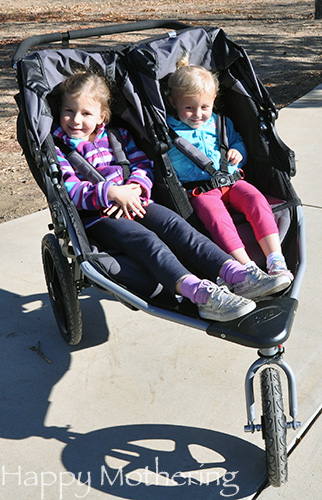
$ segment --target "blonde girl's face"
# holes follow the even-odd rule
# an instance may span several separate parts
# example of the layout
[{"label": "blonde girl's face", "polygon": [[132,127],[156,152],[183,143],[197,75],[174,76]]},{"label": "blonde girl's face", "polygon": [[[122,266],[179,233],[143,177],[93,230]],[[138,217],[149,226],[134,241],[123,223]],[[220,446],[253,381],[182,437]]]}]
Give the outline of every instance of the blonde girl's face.
[{"label": "blonde girl's face", "polygon": [[213,112],[214,96],[213,92],[208,91],[194,96],[180,95],[175,101],[172,97],[171,102],[172,106],[176,109],[179,120],[194,129],[198,128],[204,123],[209,120]]},{"label": "blonde girl's face", "polygon": [[63,99],[60,116],[60,123],[63,130],[70,138],[94,141],[96,133],[96,129],[103,123],[105,115],[102,111],[101,107],[101,103],[94,99],[89,95],[83,93],[77,96],[69,94],[66,94]]}]

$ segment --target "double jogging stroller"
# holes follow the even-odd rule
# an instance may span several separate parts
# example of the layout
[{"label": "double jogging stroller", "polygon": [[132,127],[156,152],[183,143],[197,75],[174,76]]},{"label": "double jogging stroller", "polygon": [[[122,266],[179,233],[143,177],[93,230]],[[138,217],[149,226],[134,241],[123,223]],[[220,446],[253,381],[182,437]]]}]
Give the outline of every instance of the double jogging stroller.
[{"label": "double jogging stroller", "polygon": [[[47,198],[52,218],[51,231],[42,240],[42,254],[45,277],[52,306],[60,332],[69,345],[80,343],[82,336],[82,321],[78,296],[85,287],[93,286],[115,297],[128,307],[201,330],[212,336],[257,349],[259,356],[247,372],[245,382],[246,403],[248,420],[245,432],[261,431],[265,441],[269,482],[278,487],[287,480],[287,461],[286,430],[298,427],[296,384],[292,370],[283,358],[283,343],[289,338],[305,266],[304,219],[301,204],[289,179],[295,173],[294,153],[280,140],[274,125],[277,111],[266,90],[256,76],[245,51],[229,39],[221,29],[210,27],[195,27],[174,21],[148,21],[30,37],[21,43],[13,59],[20,91],[17,97],[18,106],[17,135],[32,173]],[[242,136],[248,151],[248,161],[244,169],[247,179],[262,191],[271,203],[279,229],[286,262],[296,278],[289,289],[278,295],[258,301],[256,310],[241,319],[223,323],[202,320],[192,305],[157,292],[158,286],[147,272],[128,257],[99,248],[87,238],[77,210],[69,198],[62,180],[51,131],[54,116],[57,86],[78,67],[91,68],[104,74],[111,84],[113,93],[113,126],[123,125],[131,131],[137,143],[153,161],[155,178],[153,198],[178,212],[192,224],[200,228],[200,223],[193,212],[185,191],[179,183],[167,154],[170,144],[169,132],[166,122],[166,101],[163,94],[168,79],[184,49],[190,53],[192,64],[201,65],[219,74],[221,89],[218,110],[231,118],[236,128]],[[141,32],[152,28],[172,30],[138,42],[81,49],[68,47],[71,40],[134,31]],[[236,225],[246,244],[247,251],[259,265],[263,265],[261,253],[246,221],[236,214]],[[254,378],[259,369],[262,393],[262,424],[255,424]],[[290,423],[284,414],[280,375],[276,366],[282,369],[288,380]],[[28,49],[62,41],[63,48],[42,48],[27,54]]]}]

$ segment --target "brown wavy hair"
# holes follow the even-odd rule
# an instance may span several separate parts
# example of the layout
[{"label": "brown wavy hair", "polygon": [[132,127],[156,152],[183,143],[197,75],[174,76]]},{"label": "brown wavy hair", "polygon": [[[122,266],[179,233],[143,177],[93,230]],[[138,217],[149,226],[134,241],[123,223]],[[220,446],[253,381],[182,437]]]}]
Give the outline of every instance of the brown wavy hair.
[{"label": "brown wavy hair", "polygon": [[85,93],[101,104],[101,109],[105,116],[104,121],[106,123],[110,122],[111,114],[110,104],[111,100],[111,93],[106,80],[102,75],[88,71],[82,71],[80,70],[67,77],[67,79],[60,84],[59,93],[60,91],[60,106],[64,96],[67,94],[74,96],[78,96],[83,93]]}]

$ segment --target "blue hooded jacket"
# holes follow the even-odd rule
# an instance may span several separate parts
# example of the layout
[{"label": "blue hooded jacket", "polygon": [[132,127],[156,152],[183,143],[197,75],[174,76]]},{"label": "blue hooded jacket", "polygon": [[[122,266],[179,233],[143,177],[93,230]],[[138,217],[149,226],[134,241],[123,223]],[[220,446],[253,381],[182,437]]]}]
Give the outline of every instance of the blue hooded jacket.
[{"label": "blue hooded jacket", "polygon": [[[167,115],[167,123],[177,134],[187,140],[201,151],[213,161],[213,165],[216,170],[220,170],[220,148],[217,125],[217,116],[214,112],[209,120],[196,129],[194,129],[170,115]],[[199,168],[196,164],[180,151],[172,144],[168,154],[171,161],[180,181],[184,183],[210,179],[210,175]],[[247,157],[246,149],[241,137],[234,129],[232,121],[227,117],[227,133],[229,148],[233,148],[237,150],[243,155],[243,161],[236,165],[228,165],[229,173],[233,173],[245,164]]]}]

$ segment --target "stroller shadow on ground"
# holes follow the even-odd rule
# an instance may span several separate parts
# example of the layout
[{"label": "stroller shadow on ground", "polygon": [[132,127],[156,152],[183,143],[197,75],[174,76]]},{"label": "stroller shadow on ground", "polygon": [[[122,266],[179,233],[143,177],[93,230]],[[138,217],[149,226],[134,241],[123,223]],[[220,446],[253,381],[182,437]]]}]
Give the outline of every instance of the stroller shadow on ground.
[{"label": "stroller shadow on ground", "polygon": [[185,497],[200,500],[208,498],[215,500],[223,497],[244,498],[257,492],[265,476],[265,455],[264,451],[242,439],[219,432],[199,428],[162,424],[158,425],[132,425],[100,429],[84,435],[75,435],[72,443],[63,450],[62,459],[65,467],[83,482],[90,481],[91,487],[117,497],[135,500],[147,499],[156,500],[180,500]]},{"label": "stroller shadow on ground", "polygon": [[[100,328],[91,329],[85,318],[84,326],[86,334],[82,343],[75,348],[68,347],[60,338],[53,319],[47,294],[24,296],[0,290],[3,320],[1,363],[3,376],[1,390],[1,419],[3,423],[0,438],[16,440],[37,436],[47,439],[56,439],[66,444],[61,457],[63,468],[75,475],[86,490],[86,481],[90,480],[91,487],[117,497],[131,499],[174,500],[193,495],[194,500],[205,499],[209,494],[214,500],[223,496],[242,498],[257,491],[265,477],[265,454],[263,450],[242,439],[219,432],[206,429],[176,425],[132,425],[104,428],[84,434],[69,431],[67,421],[66,427],[46,426],[45,421],[50,402],[49,397],[53,388],[70,368],[71,351],[89,348],[107,341],[109,334],[103,311],[96,297],[86,296],[81,301],[84,318],[94,317]],[[40,341],[41,350],[49,361],[42,359],[32,348]],[[258,484],[253,480],[249,482],[249,477],[258,478]]]}]

